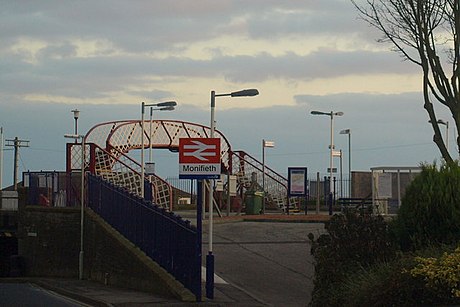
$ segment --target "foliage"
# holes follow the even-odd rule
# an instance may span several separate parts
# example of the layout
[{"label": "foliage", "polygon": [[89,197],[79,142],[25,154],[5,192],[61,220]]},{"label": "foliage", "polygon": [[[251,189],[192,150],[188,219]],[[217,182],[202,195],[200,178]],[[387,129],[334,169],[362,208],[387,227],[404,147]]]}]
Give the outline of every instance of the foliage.
[{"label": "foliage", "polygon": [[[366,267],[358,267],[354,270],[348,272],[347,276],[337,283],[336,288],[329,292],[330,297],[327,305],[360,306],[430,306],[442,304],[458,304],[460,300],[448,294],[452,293],[445,280],[443,273],[443,269],[450,268],[449,272],[454,275],[458,270],[458,255],[444,262],[442,266],[437,267],[436,273],[439,278],[432,283],[440,287],[429,287],[422,274],[413,274],[414,268],[418,268],[419,259],[437,259],[435,257],[441,257],[443,249],[453,250],[446,246],[434,248],[432,247],[413,253],[399,254],[398,257],[391,261],[378,262]],[[430,267],[431,268],[422,270],[426,275],[431,276],[434,269]],[[456,276],[450,276],[451,284],[458,280]]]},{"label": "foliage", "polygon": [[312,247],[311,251],[316,260],[315,269],[315,275],[313,296],[311,304],[314,306],[319,304],[332,305],[336,305],[341,303],[340,295],[332,294],[338,289],[340,284],[350,273],[361,267],[366,267],[378,262],[387,261],[394,258],[395,254],[395,248],[391,242],[387,228],[387,224],[381,216],[374,216],[367,214],[359,214],[355,211],[349,210],[344,214],[334,215],[326,226],[329,234],[323,234],[316,241],[311,233],[309,237],[312,242]]},{"label": "foliage", "polygon": [[377,263],[370,267],[357,270],[348,276],[340,286],[340,291],[338,291],[342,297],[342,305],[347,306],[412,306],[429,305],[435,302],[435,295],[431,292],[425,290],[423,281],[410,275],[407,270],[411,268],[414,262],[412,257],[402,257],[393,261]]},{"label": "foliage", "polygon": [[438,171],[435,165],[424,165],[422,171],[412,182],[407,188],[397,217],[390,225],[391,231],[399,242],[403,250],[414,250],[426,247],[431,244],[451,244],[457,242],[460,237],[460,188],[460,167],[452,163],[442,165]]},{"label": "foliage", "polygon": [[440,258],[428,257],[427,258],[421,257],[416,257],[415,259],[418,263],[415,267],[410,270],[410,274],[414,277],[423,277],[423,279],[426,283],[427,288],[434,291],[443,299],[450,303],[454,302],[456,303],[460,303],[460,247],[457,247],[453,253],[444,253]]},{"label": "foliage", "polygon": [[351,0],[363,19],[382,33],[382,38],[378,41],[390,43],[395,51],[399,52],[405,59],[414,64],[419,66],[423,75],[422,79],[423,93],[423,105],[429,117],[434,133],[433,140],[438,147],[445,161],[452,162],[452,157],[446,147],[446,142],[443,138],[438,124],[448,124],[437,118],[436,112],[443,108],[450,112],[455,122],[455,126],[459,128],[460,84],[460,28],[457,23],[460,18],[460,1],[447,0]]},{"label": "foliage", "polygon": [[[398,216],[388,224],[381,217],[351,211],[341,215],[335,215],[326,226],[328,233],[320,236],[316,241],[311,233],[312,253],[316,258],[314,286],[311,305],[343,306],[423,306],[441,304],[460,304],[460,247],[457,247],[460,240],[460,169],[457,164],[445,163],[438,168],[435,164],[422,166],[422,171],[412,182],[406,190]],[[453,244],[458,248],[453,253]],[[397,249],[398,244],[403,250]]]}]

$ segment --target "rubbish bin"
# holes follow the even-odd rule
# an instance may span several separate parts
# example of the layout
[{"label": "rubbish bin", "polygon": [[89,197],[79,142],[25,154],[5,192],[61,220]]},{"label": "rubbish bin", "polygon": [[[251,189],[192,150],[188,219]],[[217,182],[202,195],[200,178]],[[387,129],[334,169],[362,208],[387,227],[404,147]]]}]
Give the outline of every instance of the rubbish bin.
[{"label": "rubbish bin", "polygon": [[249,191],[245,193],[245,213],[248,215],[255,215],[259,214],[262,210],[263,194],[263,192],[259,192]]}]

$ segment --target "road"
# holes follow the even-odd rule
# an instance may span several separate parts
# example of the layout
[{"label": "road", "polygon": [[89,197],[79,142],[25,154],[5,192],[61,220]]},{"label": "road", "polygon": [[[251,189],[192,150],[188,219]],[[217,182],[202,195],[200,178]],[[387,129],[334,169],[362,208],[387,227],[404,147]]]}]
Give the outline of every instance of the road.
[{"label": "road", "polygon": [[[288,223],[266,222],[235,222],[235,223],[214,224],[213,247],[213,253],[215,257],[215,273],[226,281],[243,289],[267,305],[274,306],[306,306],[310,301],[313,288],[313,277],[314,273],[313,258],[310,254],[310,244],[307,236],[311,231],[316,236],[324,231],[324,225],[316,223]],[[203,259],[208,252],[208,243],[207,232],[204,236]]]},{"label": "road", "polygon": [[88,306],[59,295],[53,292],[48,291],[28,283],[0,283],[0,306],[9,307],[17,306],[40,307],[65,307]]}]

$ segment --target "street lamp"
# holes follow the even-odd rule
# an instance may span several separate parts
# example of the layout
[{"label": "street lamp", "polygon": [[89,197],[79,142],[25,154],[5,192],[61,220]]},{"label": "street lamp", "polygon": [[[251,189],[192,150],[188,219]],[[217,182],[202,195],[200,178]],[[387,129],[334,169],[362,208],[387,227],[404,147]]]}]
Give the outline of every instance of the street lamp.
[{"label": "street lamp", "polygon": [[345,129],[340,131],[340,134],[343,134],[348,135],[348,163],[349,181],[349,193],[348,197],[352,198],[351,197],[352,191],[352,176],[351,172],[352,168],[351,163],[351,158],[352,154],[351,149],[351,129]]},{"label": "street lamp", "polygon": [[265,149],[266,147],[271,148],[272,148],[275,146],[275,142],[271,141],[266,141],[264,138],[262,141],[262,166],[263,170],[262,177],[263,196],[262,205],[262,211],[264,215],[265,213]]},{"label": "street lamp", "polygon": [[152,140],[153,136],[152,133],[153,115],[154,111],[171,111],[175,109],[175,107],[173,106],[168,106],[159,108],[150,107],[150,116],[149,135],[149,165],[151,166],[150,171],[151,175],[152,173],[153,175],[154,171],[153,155]]},{"label": "street lamp", "polygon": [[[448,152],[449,150],[449,140],[448,136],[449,132],[449,122],[441,119],[440,119],[435,122],[438,124],[445,125],[446,127],[446,137],[445,135],[446,142],[446,147]],[[432,121],[430,120],[427,122],[432,123]]]},{"label": "street lamp", "polygon": [[327,112],[315,111],[311,111],[312,116],[313,115],[325,115],[329,116],[331,120],[330,129],[330,166],[329,173],[330,171],[329,186],[329,215],[332,215],[332,203],[333,197],[332,193],[333,179],[333,156],[334,152],[333,133],[333,120],[334,116],[343,116],[344,112],[332,112],[334,111]]},{"label": "street lamp", "polygon": [[[213,192],[210,183],[209,190],[209,249],[208,254],[206,259],[207,275],[211,277],[208,283],[208,277],[206,283],[206,294],[208,298],[213,298],[214,294],[213,293],[214,282],[213,278],[214,274],[214,257],[212,253],[213,247]],[[210,109],[211,107],[210,130],[210,138],[214,138],[215,126],[215,98],[218,97],[228,96],[233,97],[247,97],[259,95],[259,91],[256,89],[246,89],[244,90],[222,94],[216,94],[214,90],[211,93],[211,102]]]},{"label": "street lamp", "polygon": [[[73,112],[75,122],[74,135],[78,135],[78,120],[80,112],[78,109],[71,110],[72,114]],[[77,142],[76,138],[75,140],[75,144]]]},{"label": "street lamp", "polygon": [[79,279],[82,280],[83,278],[83,270],[84,248],[84,198],[85,194],[84,191],[85,185],[84,187],[85,180],[84,182],[85,172],[85,135],[69,134],[65,134],[64,137],[74,139],[76,143],[78,139],[81,139],[82,144],[81,145],[81,157],[82,155],[81,164],[81,183],[80,204],[81,208],[80,215],[80,243],[79,264]]},{"label": "street lamp", "polygon": [[[177,104],[175,101],[168,101],[152,104],[147,104],[144,102],[141,103],[141,130],[142,128],[141,135],[141,197],[145,198],[144,191],[145,170],[144,153],[144,138],[145,132],[144,127],[145,107],[149,106],[153,108],[151,108],[151,112],[153,112],[152,109],[162,111],[173,110]],[[151,132],[151,121],[150,123],[150,134]],[[150,140],[149,144],[151,148],[151,140]],[[151,139],[151,134],[149,138]]]},{"label": "street lamp", "polygon": [[443,125],[447,126],[446,127],[446,143],[447,151],[449,151],[449,122],[447,121],[445,121],[441,119],[440,119],[436,121],[438,122],[436,123]]}]

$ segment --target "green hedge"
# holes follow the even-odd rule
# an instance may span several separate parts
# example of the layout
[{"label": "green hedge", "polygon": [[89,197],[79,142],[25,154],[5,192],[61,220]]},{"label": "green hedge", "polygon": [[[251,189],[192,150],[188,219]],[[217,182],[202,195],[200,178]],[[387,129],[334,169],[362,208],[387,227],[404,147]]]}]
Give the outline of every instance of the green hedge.
[{"label": "green hedge", "polygon": [[439,169],[434,165],[424,165],[422,171],[412,182],[406,190],[405,195],[402,200],[402,204],[397,217],[391,225],[394,236],[399,242],[403,250],[414,250],[423,248],[431,244],[451,244],[457,242],[460,237],[460,167],[456,164],[444,164]]}]

